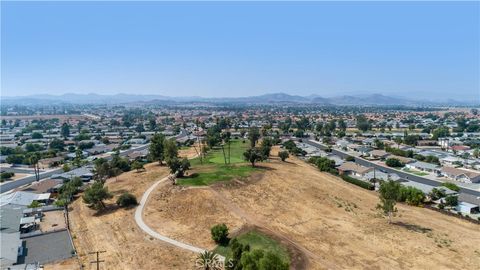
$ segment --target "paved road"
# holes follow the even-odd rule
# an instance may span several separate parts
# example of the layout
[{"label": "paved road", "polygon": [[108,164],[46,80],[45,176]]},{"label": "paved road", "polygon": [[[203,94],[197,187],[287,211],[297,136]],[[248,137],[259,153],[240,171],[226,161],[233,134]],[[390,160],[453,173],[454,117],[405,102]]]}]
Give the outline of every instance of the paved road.
[{"label": "paved road", "polygon": [[[411,174],[378,164],[362,158],[352,156],[355,158],[355,162],[360,165],[369,167],[373,167],[379,170],[384,171],[390,173],[394,173],[405,179],[416,182],[432,186],[440,186],[443,182]],[[312,146],[324,150],[328,148],[328,147],[316,141],[312,140],[303,140],[303,142]],[[480,191],[467,188],[464,187],[460,187],[460,193],[464,193],[476,196],[480,196]],[[336,149],[332,149],[332,153],[341,157],[344,158],[351,155],[345,152]]]},{"label": "paved road", "polygon": [[149,227],[143,220],[143,210],[145,206],[152,191],[160,184],[164,182],[169,181],[170,175],[156,182],[144,193],[140,202],[136,209],[134,218],[139,227],[146,233],[155,238],[177,247],[191,251],[197,253],[201,253],[207,250],[205,249],[199,248],[170,238],[160,234]]},{"label": "paved road", "polygon": [[[0,170],[2,172],[10,172],[22,174],[33,174],[35,173],[33,169],[33,168],[15,167],[1,167]],[[44,172],[46,170],[40,170],[40,172]]]}]

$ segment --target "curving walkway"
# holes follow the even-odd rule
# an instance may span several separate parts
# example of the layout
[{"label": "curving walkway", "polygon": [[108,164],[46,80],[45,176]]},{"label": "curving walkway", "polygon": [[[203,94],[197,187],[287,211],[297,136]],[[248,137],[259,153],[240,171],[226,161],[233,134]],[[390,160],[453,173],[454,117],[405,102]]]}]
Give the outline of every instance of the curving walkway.
[{"label": "curving walkway", "polygon": [[180,248],[188,250],[197,253],[201,253],[207,250],[198,247],[192,246],[192,245],[175,240],[160,234],[149,227],[143,220],[143,210],[148,200],[150,193],[160,184],[168,180],[171,176],[171,175],[161,179],[153,184],[143,195],[139,205],[137,206],[134,217],[137,224],[144,232],[153,237],[160,240]]}]

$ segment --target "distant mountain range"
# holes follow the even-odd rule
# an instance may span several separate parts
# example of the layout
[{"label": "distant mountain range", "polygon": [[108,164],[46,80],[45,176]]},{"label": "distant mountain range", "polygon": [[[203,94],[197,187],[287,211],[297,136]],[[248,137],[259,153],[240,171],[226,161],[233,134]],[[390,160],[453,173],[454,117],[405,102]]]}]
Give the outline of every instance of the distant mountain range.
[{"label": "distant mountain range", "polygon": [[172,97],[160,95],[142,95],[126,94],[104,95],[91,93],[87,94],[74,94],[70,93],[61,95],[33,95],[27,96],[5,97],[1,98],[3,104],[33,105],[34,104],[119,104],[123,104],[143,102],[154,103],[179,103],[192,102],[215,103],[254,104],[307,104],[330,105],[346,105],[367,106],[371,105],[388,106],[394,105],[417,106],[452,105],[478,105],[480,101],[474,101],[470,102],[450,100],[442,102],[434,101],[412,99],[399,97],[393,97],[380,94],[358,95],[345,95],[327,98],[316,95],[302,96],[283,93],[275,93],[256,96],[240,97],[214,98],[208,98],[196,96],[186,97]]}]

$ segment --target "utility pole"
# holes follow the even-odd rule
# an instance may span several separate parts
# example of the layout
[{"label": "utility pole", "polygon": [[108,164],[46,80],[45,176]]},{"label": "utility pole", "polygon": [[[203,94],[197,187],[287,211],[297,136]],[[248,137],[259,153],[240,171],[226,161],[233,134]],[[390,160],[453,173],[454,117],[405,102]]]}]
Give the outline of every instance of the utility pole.
[{"label": "utility pole", "polygon": [[99,270],[99,264],[102,262],[106,262],[103,260],[99,260],[99,253],[104,253],[107,251],[97,251],[95,252],[91,252],[88,254],[96,254],[96,260],[94,261],[89,262],[92,263],[96,263],[96,269]]}]

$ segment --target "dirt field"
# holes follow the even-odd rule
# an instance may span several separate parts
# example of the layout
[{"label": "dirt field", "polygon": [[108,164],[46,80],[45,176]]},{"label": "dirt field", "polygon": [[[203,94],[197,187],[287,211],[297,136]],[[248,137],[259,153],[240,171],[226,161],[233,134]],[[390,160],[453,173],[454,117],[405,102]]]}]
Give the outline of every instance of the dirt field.
[{"label": "dirt field", "polygon": [[225,223],[231,230],[240,229],[245,222],[238,216],[232,213],[218,200],[213,192],[208,188],[190,188],[174,186],[166,184],[153,192],[144,213],[144,220],[150,227],[162,234],[175,239],[206,249],[213,249],[216,245],[211,239],[210,228],[216,224]]},{"label": "dirt field", "polygon": [[49,263],[44,265],[44,270],[81,270],[79,262],[75,257],[73,258],[72,258],[56,262]]},{"label": "dirt field", "polygon": [[40,224],[40,229],[43,233],[44,232],[52,231],[66,228],[66,224],[65,220],[64,213],[63,211],[47,211],[49,212],[44,212],[44,216]]},{"label": "dirt field", "polygon": [[[114,209],[114,199],[107,203],[111,206],[110,211],[101,215],[95,215],[95,211],[88,207],[78,198],[73,204],[70,213],[74,243],[78,251],[80,260],[86,269],[96,269],[89,263],[94,259],[94,255],[88,253],[93,251],[102,250],[108,251],[99,255],[106,261],[101,264],[101,269],[191,269],[194,260],[195,254],[173,247],[148,236],[138,228],[133,218],[134,209]],[[137,173],[133,172],[126,173],[119,176],[118,180],[110,179],[107,184],[111,192],[118,195],[125,191],[135,194],[139,200],[144,191],[156,180],[160,179],[168,174],[167,167],[159,167],[156,163],[146,165],[146,172]]]}]

